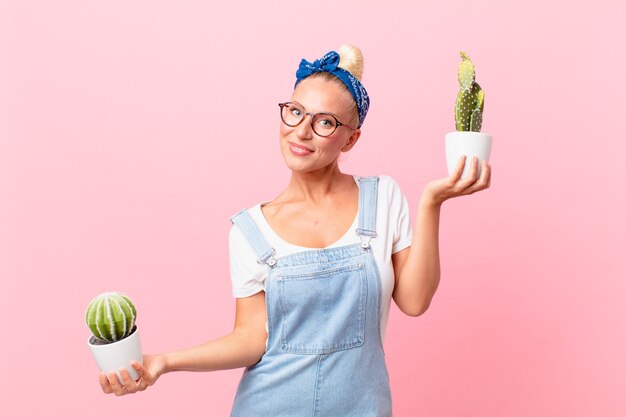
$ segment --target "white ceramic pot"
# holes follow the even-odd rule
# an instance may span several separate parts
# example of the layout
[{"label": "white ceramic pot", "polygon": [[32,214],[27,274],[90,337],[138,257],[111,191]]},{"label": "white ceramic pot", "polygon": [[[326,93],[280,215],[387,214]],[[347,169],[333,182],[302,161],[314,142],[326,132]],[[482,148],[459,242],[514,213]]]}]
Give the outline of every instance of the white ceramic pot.
[{"label": "white ceramic pot", "polygon": [[490,156],[492,145],[492,136],[481,132],[461,131],[446,133],[445,139],[446,155],[448,174],[451,175],[455,168],[461,156],[466,154],[467,158],[461,178],[467,177],[470,171],[472,158],[475,156],[479,158],[478,173],[479,178],[482,170],[480,161],[484,160],[488,162]]},{"label": "white ceramic pot", "polygon": [[119,370],[125,367],[131,378],[136,381],[140,378],[136,370],[130,364],[133,360],[143,364],[142,353],[139,332],[135,326],[135,330],[127,337],[119,341],[101,345],[94,344],[95,338],[93,335],[88,339],[88,345],[97,364],[100,370],[107,374],[112,372],[116,372],[121,383],[122,379]]}]

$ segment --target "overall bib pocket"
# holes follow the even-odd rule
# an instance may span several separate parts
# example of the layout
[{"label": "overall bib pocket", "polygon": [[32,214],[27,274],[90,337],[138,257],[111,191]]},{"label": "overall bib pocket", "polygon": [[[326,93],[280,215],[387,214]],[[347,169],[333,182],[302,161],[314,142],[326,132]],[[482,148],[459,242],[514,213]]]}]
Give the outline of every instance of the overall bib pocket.
[{"label": "overall bib pocket", "polygon": [[366,302],[367,298],[367,283],[364,265],[359,263],[340,267],[298,274],[276,276],[281,314],[284,316],[281,331],[281,349],[286,352],[298,354],[325,354],[361,346],[364,340]]}]

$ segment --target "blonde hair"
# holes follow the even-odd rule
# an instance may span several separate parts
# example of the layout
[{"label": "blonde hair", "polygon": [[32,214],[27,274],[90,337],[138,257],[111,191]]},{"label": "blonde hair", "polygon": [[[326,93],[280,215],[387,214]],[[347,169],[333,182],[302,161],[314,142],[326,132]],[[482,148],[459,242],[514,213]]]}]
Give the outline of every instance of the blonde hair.
[{"label": "blonde hair", "polygon": [[362,53],[359,48],[352,45],[344,44],[337,51],[340,56],[340,62],[337,66],[349,72],[360,81],[362,80],[363,70],[363,57]]}]

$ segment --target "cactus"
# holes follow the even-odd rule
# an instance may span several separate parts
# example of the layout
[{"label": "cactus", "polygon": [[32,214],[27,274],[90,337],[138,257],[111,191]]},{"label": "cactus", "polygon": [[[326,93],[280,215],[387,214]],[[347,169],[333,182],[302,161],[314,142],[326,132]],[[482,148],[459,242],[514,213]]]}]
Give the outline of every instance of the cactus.
[{"label": "cactus", "polygon": [[86,322],[93,334],[95,338],[109,343],[118,341],[123,339],[131,334],[134,328],[136,316],[136,309],[132,301],[126,296],[118,292],[107,292],[99,295],[90,302],[86,312]]},{"label": "cactus", "polygon": [[457,98],[455,108],[456,131],[472,131],[479,132],[482,125],[482,117],[484,105],[484,93],[478,83],[475,82],[475,73],[474,66],[467,55],[461,51],[461,55],[462,61],[459,67],[458,73],[458,77],[460,88]]}]

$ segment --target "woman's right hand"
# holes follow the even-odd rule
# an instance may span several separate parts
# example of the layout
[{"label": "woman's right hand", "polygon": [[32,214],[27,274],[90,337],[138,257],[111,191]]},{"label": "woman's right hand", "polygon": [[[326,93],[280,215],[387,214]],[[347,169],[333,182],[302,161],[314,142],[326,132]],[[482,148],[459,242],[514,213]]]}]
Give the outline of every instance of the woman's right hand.
[{"label": "woman's right hand", "polygon": [[120,369],[121,381],[114,371],[108,374],[100,373],[99,380],[104,393],[120,396],[141,391],[154,384],[163,373],[177,371],[212,371],[251,366],[259,362],[264,354],[266,345],[267,335],[265,325],[267,320],[264,290],[251,296],[237,299],[236,305],[235,324],[232,332],[220,338],[192,347],[163,354],[143,356],[143,365],[135,362],[130,365],[139,373],[139,379],[134,382],[125,369]]},{"label": "woman's right hand", "polygon": [[137,362],[132,362],[131,366],[136,370],[140,377],[137,381],[133,381],[126,369],[121,369],[120,373],[122,377],[122,381],[119,380],[115,372],[107,374],[99,373],[99,379],[103,392],[109,394],[114,394],[118,396],[144,391],[147,387],[153,385],[156,381],[165,371],[166,364],[164,356],[158,355],[143,355],[143,366]]}]

